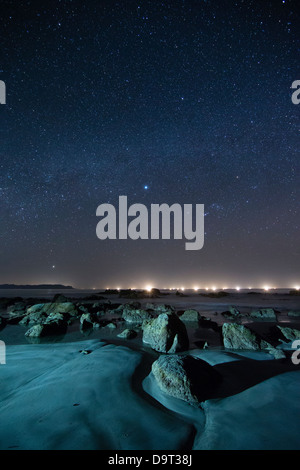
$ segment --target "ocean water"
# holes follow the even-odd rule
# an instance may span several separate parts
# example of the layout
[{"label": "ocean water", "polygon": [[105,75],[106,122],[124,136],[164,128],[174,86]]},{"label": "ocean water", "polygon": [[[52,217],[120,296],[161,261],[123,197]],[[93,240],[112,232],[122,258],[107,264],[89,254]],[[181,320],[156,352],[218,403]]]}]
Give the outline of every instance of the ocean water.
[{"label": "ocean water", "polygon": [[91,289],[84,290],[80,289],[26,289],[0,289],[0,299],[5,297],[10,298],[18,297],[27,298],[39,298],[52,299],[55,294],[62,294],[67,297],[78,298],[101,292],[101,290]]}]

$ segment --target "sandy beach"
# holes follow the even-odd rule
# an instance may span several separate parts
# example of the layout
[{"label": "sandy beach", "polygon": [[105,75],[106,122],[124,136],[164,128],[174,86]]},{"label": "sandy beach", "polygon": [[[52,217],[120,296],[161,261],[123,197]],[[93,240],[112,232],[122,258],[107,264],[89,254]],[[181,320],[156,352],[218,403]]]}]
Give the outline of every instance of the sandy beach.
[{"label": "sandy beach", "polygon": [[[300,330],[300,316],[288,314],[300,310],[299,297],[286,294],[269,294],[251,295],[236,293],[220,299],[205,297],[189,292],[185,298],[172,293],[156,298],[139,299],[142,309],[150,302],[156,307],[162,304],[172,306],[179,318],[184,311],[193,309],[200,313],[202,322],[185,322],[189,340],[188,349],[178,352],[179,356],[190,356],[204,360],[223,378],[205,401],[193,404],[163,392],[151,370],[152,365],[161,355],[172,356],[157,351],[143,341],[143,326],[125,320],[115,306],[135,301],[104,294],[100,300],[111,308],[101,316],[101,326],[81,329],[78,315],[64,332],[35,338],[24,336],[29,327],[10,321],[9,308],[2,305],[2,316],[7,322],[0,332],[0,338],[6,344],[6,364],[1,364],[0,431],[0,449],[111,449],[120,450],[283,449],[300,449],[299,431],[300,407],[299,401],[300,367],[291,362],[292,341],[278,341],[274,348],[284,352],[284,357],[277,359],[267,350],[228,349],[223,346],[222,326],[225,322],[251,326],[251,330],[267,338],[277,325]],[[251,318],[249,313],[258,308],[273,308],[276,312],[276,320]],[[238,320],[228,319],[223,313],[233,306],[241,312]],[[77,296],[70,300],[75,304],[85,305],[88,312],[95,300],[81,300]],[[137,333],[133,339],[120,338],[119,333],[129,328]],[[106,326],[113,323],[114,327]]]}]

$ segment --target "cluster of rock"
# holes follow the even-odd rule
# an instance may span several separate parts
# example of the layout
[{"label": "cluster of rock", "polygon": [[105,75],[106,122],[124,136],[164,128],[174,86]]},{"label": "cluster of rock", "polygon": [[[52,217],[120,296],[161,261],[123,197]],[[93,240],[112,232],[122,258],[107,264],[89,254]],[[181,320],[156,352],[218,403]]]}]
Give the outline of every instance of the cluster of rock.
[{"label": "cluster of rock", "polygon": [[277,313],[273,308],[269,308],[254,310],[249,313],[241,313],[241,311],[235,307],[234,306],[230,306],[227,311],[226,311],[221,314],[226,318],[232,320],[240,320],[244,315],[245,317],[249,316],[250,318],[263,320],[276,321],[277,319]]},{"label": "cluster of rock", "polygon": [[236,323],[224,323],[222,327],[223,343],[225,348],[239,350],[265,350],[275,357],[276,359],[285,358],[285,353],[281,349],[277,349],[274,345],[262,338],[256,333],[250,330],[247,326]]}]

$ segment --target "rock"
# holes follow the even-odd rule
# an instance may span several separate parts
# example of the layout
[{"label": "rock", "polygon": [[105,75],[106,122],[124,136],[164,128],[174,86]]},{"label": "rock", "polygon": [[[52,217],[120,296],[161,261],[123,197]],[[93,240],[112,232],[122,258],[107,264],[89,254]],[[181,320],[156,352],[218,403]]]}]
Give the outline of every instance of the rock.
[{"label": "rock", "polygon": [[63,314],[56,312],[50,312],[48,316],[42,309],[38,310],[32,309],[28,315],[27,313],[19,323],[20,325],[41,324],[50,324],[55,325],[59,327],[66,326],[68,321],[70,317],[68,313]]},{"label": "rock", "polygon": [[26,331],[25,336],[30,337],[37,337],[64,333],[67,329],[67,320],[65,315],[57,313],[50,313],[43,321],[42,323],[36,324]]},{"label": "rock", "polygon": [[80,318],[80,328],[82,329],[94,327],[98,324],[98,318],[96,314],[91,313],[87,312],[88,313],[83,313]]},{"label": "rock", "polygon": [[142,324],[144,320],[147,320],[153,317],[151,314],[145,310],[141,309],[136,309],[127,307],[123,309],[122,318],[127,322]]},{"label": "rock", "polygon": [[229,311],[222,312],[222,315],[227,318],[230,319],[236,319],[241,316],[241,314],[239,310],[232,306],[230,306],[228,310]]},{"label": "rock", "polygon": [[9,315],[8,322],[11,323],[18,323],[26,314],[26,308],[27,306],[25,302],[21,301],[19,301],[7,307],[7,314]]},{"label": "rock", "polygon": [[213,367],[203,360],[189,356],[181,356],[177,355],[165,356],[161,355],[152,365],[152,372],[160,389],[167,394],[191,403],[196,404],[201,402],[211,397],[214,390],[221,381],[221,376]]},{"label": "rock", "polygon": [[276,320],[277,318],[274,309],[270,308],[265,308],[267,309],[262,309],[254,311],[251,312],[250,315],[252,318],[267,319]]},{"label": "rock", "polygon": [[295,317],[300,317],[300,311],[289,311],[288,314],[288,316]]},{"label": "rock", "polygon": [[52,300],[52,303],[63,303],[68,302],[68,299],[62,294],[55,294]]},{"label": "rock", "polygon": [[285,359],[286,357],[286,355],[283,350],[279,349],[276,348],[266,341],[264,340],[262,340],[260,344],[260,347],[262,350],[266,350],[270,353],[269,354],[273,355],[275,359]]},{"label": "rock", "polygon": [[119,334],[117,336],[124,339],[130,339],[134,338],[137,334],[135,330],[126,329]]},{"label": "rock", "polygon": [[223,342],[225,348],[234,349],[239,349],[260,350],[260,342],[256,335],[248,328],[246,326],[235,323],[224,323],[222,327]]},{"label": "rock", "polygon": [[26,331],[25,336],[29,337],[34,338],[42,336],[45,328],[43,325],[40,324],[32,326],[29,330]]},{"label": "rock", "polygon": [[20,322],[19,320],[19,324],[22,325],[27,325],[25,326],[32,324],[43,324],[47,317],[46,313],[44,313],[41,311],[35,311],[37,312],[32,311],[32,312],[24,316]]},{"label": "rock", "polygon": [[299,330],[286,327],[283,327],[279,325],[277,325],[277,327],[281,332],[285,338],[289,341],[293,341],[299,339],[300,339],[300,332]]},{"label": "rock", "polygon": [[49,302],[51,303],[46,303],[36,304],[28,308],[27,309],[26,313],[27,315],[33,313],[39,312],[47,314],[47,315],[51,313],[59,313],[63,314],[67,313],[72,316],[74,316],[78,314],[78,310],[72,302],[55,303]]},{"label": "rock", "polygon": [[113,323],[111,322],[107,324],[106,327],[111,329],[115,329],[118,327]]},{"label": "rock", "polygon": [[159,314],[162,313],[170,313],[175,312],[175,308],[169,305],[161,304],[154,304],[154,309],[155,313]]},{"label": "rock", "polygon": [[174,353],[178,351],[185,350],[188,348],[188,343],[189,343],[186,329],[184,325],[175,313],[162,313],[156,318],[150,320],[144,321],[142,326],[143,332],[143,342],[149,344],[151,348],[157,351],[167,353]]},{"label": "rock", "polygon": [[196,310],[192,309],[189,309],[185,311],[184,312],[180,317],[180,320],[186,322],[198,322],[199,320],[199,314]]},{"label": "rock", "polygon": [[44,322],[44,325],[55,325],[59,327],[62,326],[67,326],[68,315],[60,313],[51,312],[47,317]]}]

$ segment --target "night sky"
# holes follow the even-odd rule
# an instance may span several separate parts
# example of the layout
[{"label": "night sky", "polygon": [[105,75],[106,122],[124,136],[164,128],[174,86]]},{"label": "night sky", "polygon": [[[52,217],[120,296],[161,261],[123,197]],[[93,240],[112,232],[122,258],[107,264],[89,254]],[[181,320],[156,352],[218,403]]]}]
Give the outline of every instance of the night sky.
[{"label": "night sky", "polygon": [[[0,283],[61,283],[80,288],[128,287],[217,286],[293,286],[300,283],[299,208],[300,192],[299,137],[299,106],[292,104],[291,84],[299,78],[299,2],[295,0],[275,1],[184,0],[118,1],[113,0],[9,1],[1,1],[0,77],[7,85],[7,104],[0,107]],[[96,210],[99,204],[110,203],[117,207],[119,195],[127,195],[129,203],[205,204],[205,240],[203,250],[186,252],[183,240],[99,240],[96,236]]]}]

